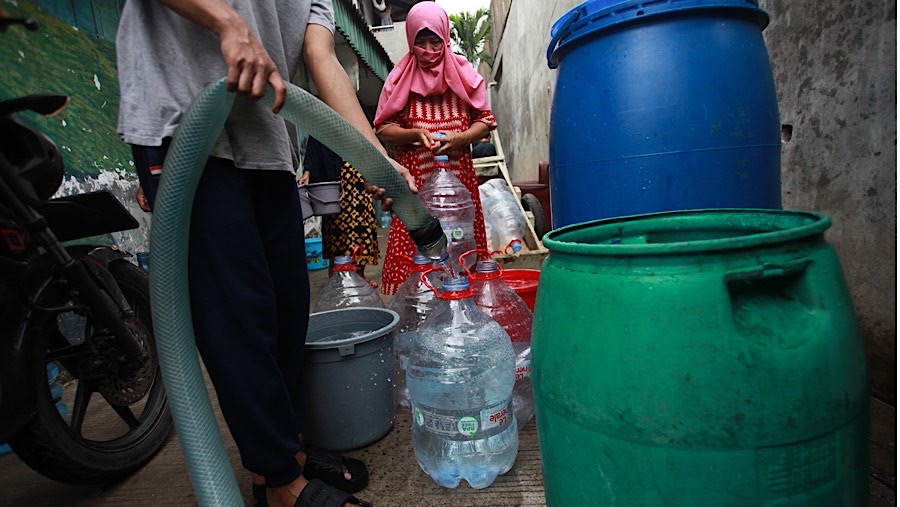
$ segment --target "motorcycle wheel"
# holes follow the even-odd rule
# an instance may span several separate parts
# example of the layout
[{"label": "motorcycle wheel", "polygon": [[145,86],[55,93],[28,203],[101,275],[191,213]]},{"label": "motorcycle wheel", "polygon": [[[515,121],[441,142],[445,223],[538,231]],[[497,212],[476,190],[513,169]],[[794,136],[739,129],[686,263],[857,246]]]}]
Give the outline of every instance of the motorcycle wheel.
[{"label": "motorcycle wheel", "polygon": [[[104,359],[118,354],[109,338],[94,339],[90,318],[78,311],[78,301],[72,301],[68,290],[49,284],[39,298],[38,305],[45,308],[71,306],[77,310],[61,313],[34,312],[28,324],[28,339],[36,341],[34,388],[37,400],[36,415],[28,425],[10,440],[11,447],[27,465],[49,478],[69,484],[104,484],[121,480],[144,466],[165,444],[173,426],[158,362],[152,327],[148,278],[141,270],[126,260],[115,260],[108,267],[134,312],[134,318],[127,323],[147,352],[142,367],[127,374]],[[60,372],[53,384],[48,382],[56,369]]]}]

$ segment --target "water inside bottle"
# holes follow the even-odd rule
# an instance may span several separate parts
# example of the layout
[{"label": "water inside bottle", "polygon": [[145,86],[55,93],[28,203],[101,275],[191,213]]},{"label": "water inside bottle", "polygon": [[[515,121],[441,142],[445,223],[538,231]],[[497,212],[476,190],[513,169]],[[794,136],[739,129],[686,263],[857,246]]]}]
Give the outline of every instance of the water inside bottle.
[{"label": "water inside bottle", "polygon": [[448,256],[441,260],[435,261],[452,280],[458,277],[454,269],[450,260],[449,256]]}]

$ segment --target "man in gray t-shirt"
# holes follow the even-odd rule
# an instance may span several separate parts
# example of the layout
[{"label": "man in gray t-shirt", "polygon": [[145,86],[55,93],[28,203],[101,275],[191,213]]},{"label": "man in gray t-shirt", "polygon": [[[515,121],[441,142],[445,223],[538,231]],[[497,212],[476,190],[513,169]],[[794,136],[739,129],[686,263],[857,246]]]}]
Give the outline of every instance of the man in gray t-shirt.
[{"label": "man in gray t-shirt", "polygon": [[[360,461],[343,459],[347,474],[329,473],[322,457],[302,452],[298,438],[303,403],[300,379],[308,313],[296,314],[296,308],[309,308],[309,284],[306,272],[304,238],[294,173],[298,164],[294,129],[258,101],[269,85],[275,92],[274,112],[284,104],[285,86],[282,78],[293,76],[302,58],[324,101],[357,128],[381,152],[385,154],[359,104],[353,88],[334,53],[331,0],[129,0],[123,10],[116,40],[121,97],[118,130],[124,141],[132,145],[139,173],[160,172],[168,141],[191,102],[209,84],[226,75],[228,88],[240,94],[203,173],[193,203],[189,251],[189,278],[192,314],[198,347],[216,391],[226,421],[247,469],[265,478],[267,505],[350,505],[360,502],[330,486],[353,492],[364,487],[369,474]],[[392,162],[411,185],[415,185],[407,170]],[[321,477],[329,486],[318,480],[308,481],[304,475]],[[155,187],[148,195],[152,204]]]}]

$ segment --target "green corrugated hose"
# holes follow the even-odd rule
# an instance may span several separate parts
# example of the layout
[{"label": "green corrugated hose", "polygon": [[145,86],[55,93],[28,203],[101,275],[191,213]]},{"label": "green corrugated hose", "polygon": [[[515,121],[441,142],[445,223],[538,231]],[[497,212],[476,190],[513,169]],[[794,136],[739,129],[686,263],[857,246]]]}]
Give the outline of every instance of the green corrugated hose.
[{"label": "green corrugated hose", "polygon": [[[198,360],[190,310],[187,266],[189,229],[193,199],[203,168],[234,102],[234,95],[227,92],[224,78],[205,89],[187,111],[176,132],[167,156],[154,211],[150,237],[152,247],[150,284],[154,326],[162,374],[178,435],[199,505],[244,505],[212,408]],[[433,219],[419,199],[409,191],[407,183],[381,154],[353,127],[326,105],[298,87],[288,84],[286,103],[281,113],[287,120],[319,140],[352,164],[371,182],[383,188],[394,201],[394,211],[411,230],[423,228]],[[273,95],[270,88],[265,100],[271,106]]]}]

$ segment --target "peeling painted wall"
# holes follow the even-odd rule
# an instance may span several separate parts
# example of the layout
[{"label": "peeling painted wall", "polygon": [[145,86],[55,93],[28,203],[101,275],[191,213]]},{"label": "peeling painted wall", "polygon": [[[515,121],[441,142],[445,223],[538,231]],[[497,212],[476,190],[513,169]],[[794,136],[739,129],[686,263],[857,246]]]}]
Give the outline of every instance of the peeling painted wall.
[{"label": "peeling painted wall", "polygon": [[776,80],[783,134],[782,169],[784,207],[821,211],[831,216],[834,224],[826,236],[839,253],[854,300],[870,362],[873,394],[893,405],[896,399],[896,186],[896,75],[896,1],[841,0],[804,1],[762,0],[759,5],[770,13],[771,21],[764,33]]},{"label": "peeling painted wall", "polygon": [[35,93],[54,93],[68,95],[71,101],[66,109],[53,117],[45,117],[29,112],[19,114],[20,119],[40,129],[55,141],[66,165],[65,180],[57,195],[67,195],[103,189],[112,192],[141,224],[140,229],[111,234],[94,240],[114,244],[131,252],[148,250],[149,216],[138,208],[134,196],[137,186],[137,180],[129,147],[121,141],[116,133],[119,91],[115,67],[115,49],[111,38],[114,32],[118,2],[113,0],[80,1],[76,3],[60,1],[23,1],[3,3],[10,15],[33,17],[39,22],[40,30],[32,33],[17,25],[0,34],[0,98],[10,98]]},{"label": "peeling painted wall", "polygon": [[[784,207],[822,212],[831,216],[834,222],[826,237],[839,253],[854,301],[871,366],[873,394],[893,405],[896,399],[896,167],[896,3],[888,0],[761,0],[759,5],[771,15],[770,25],[763,31],[775,77],[783,132],[782,171]],[[491,80],[499,82],[490,91],[492,107],[514,180],[535,178],[538,160],[549,159],[549,118],[556,73],[547,68],[545,56],[552,24],[580,1],[493,0],[495,63]]]}]

